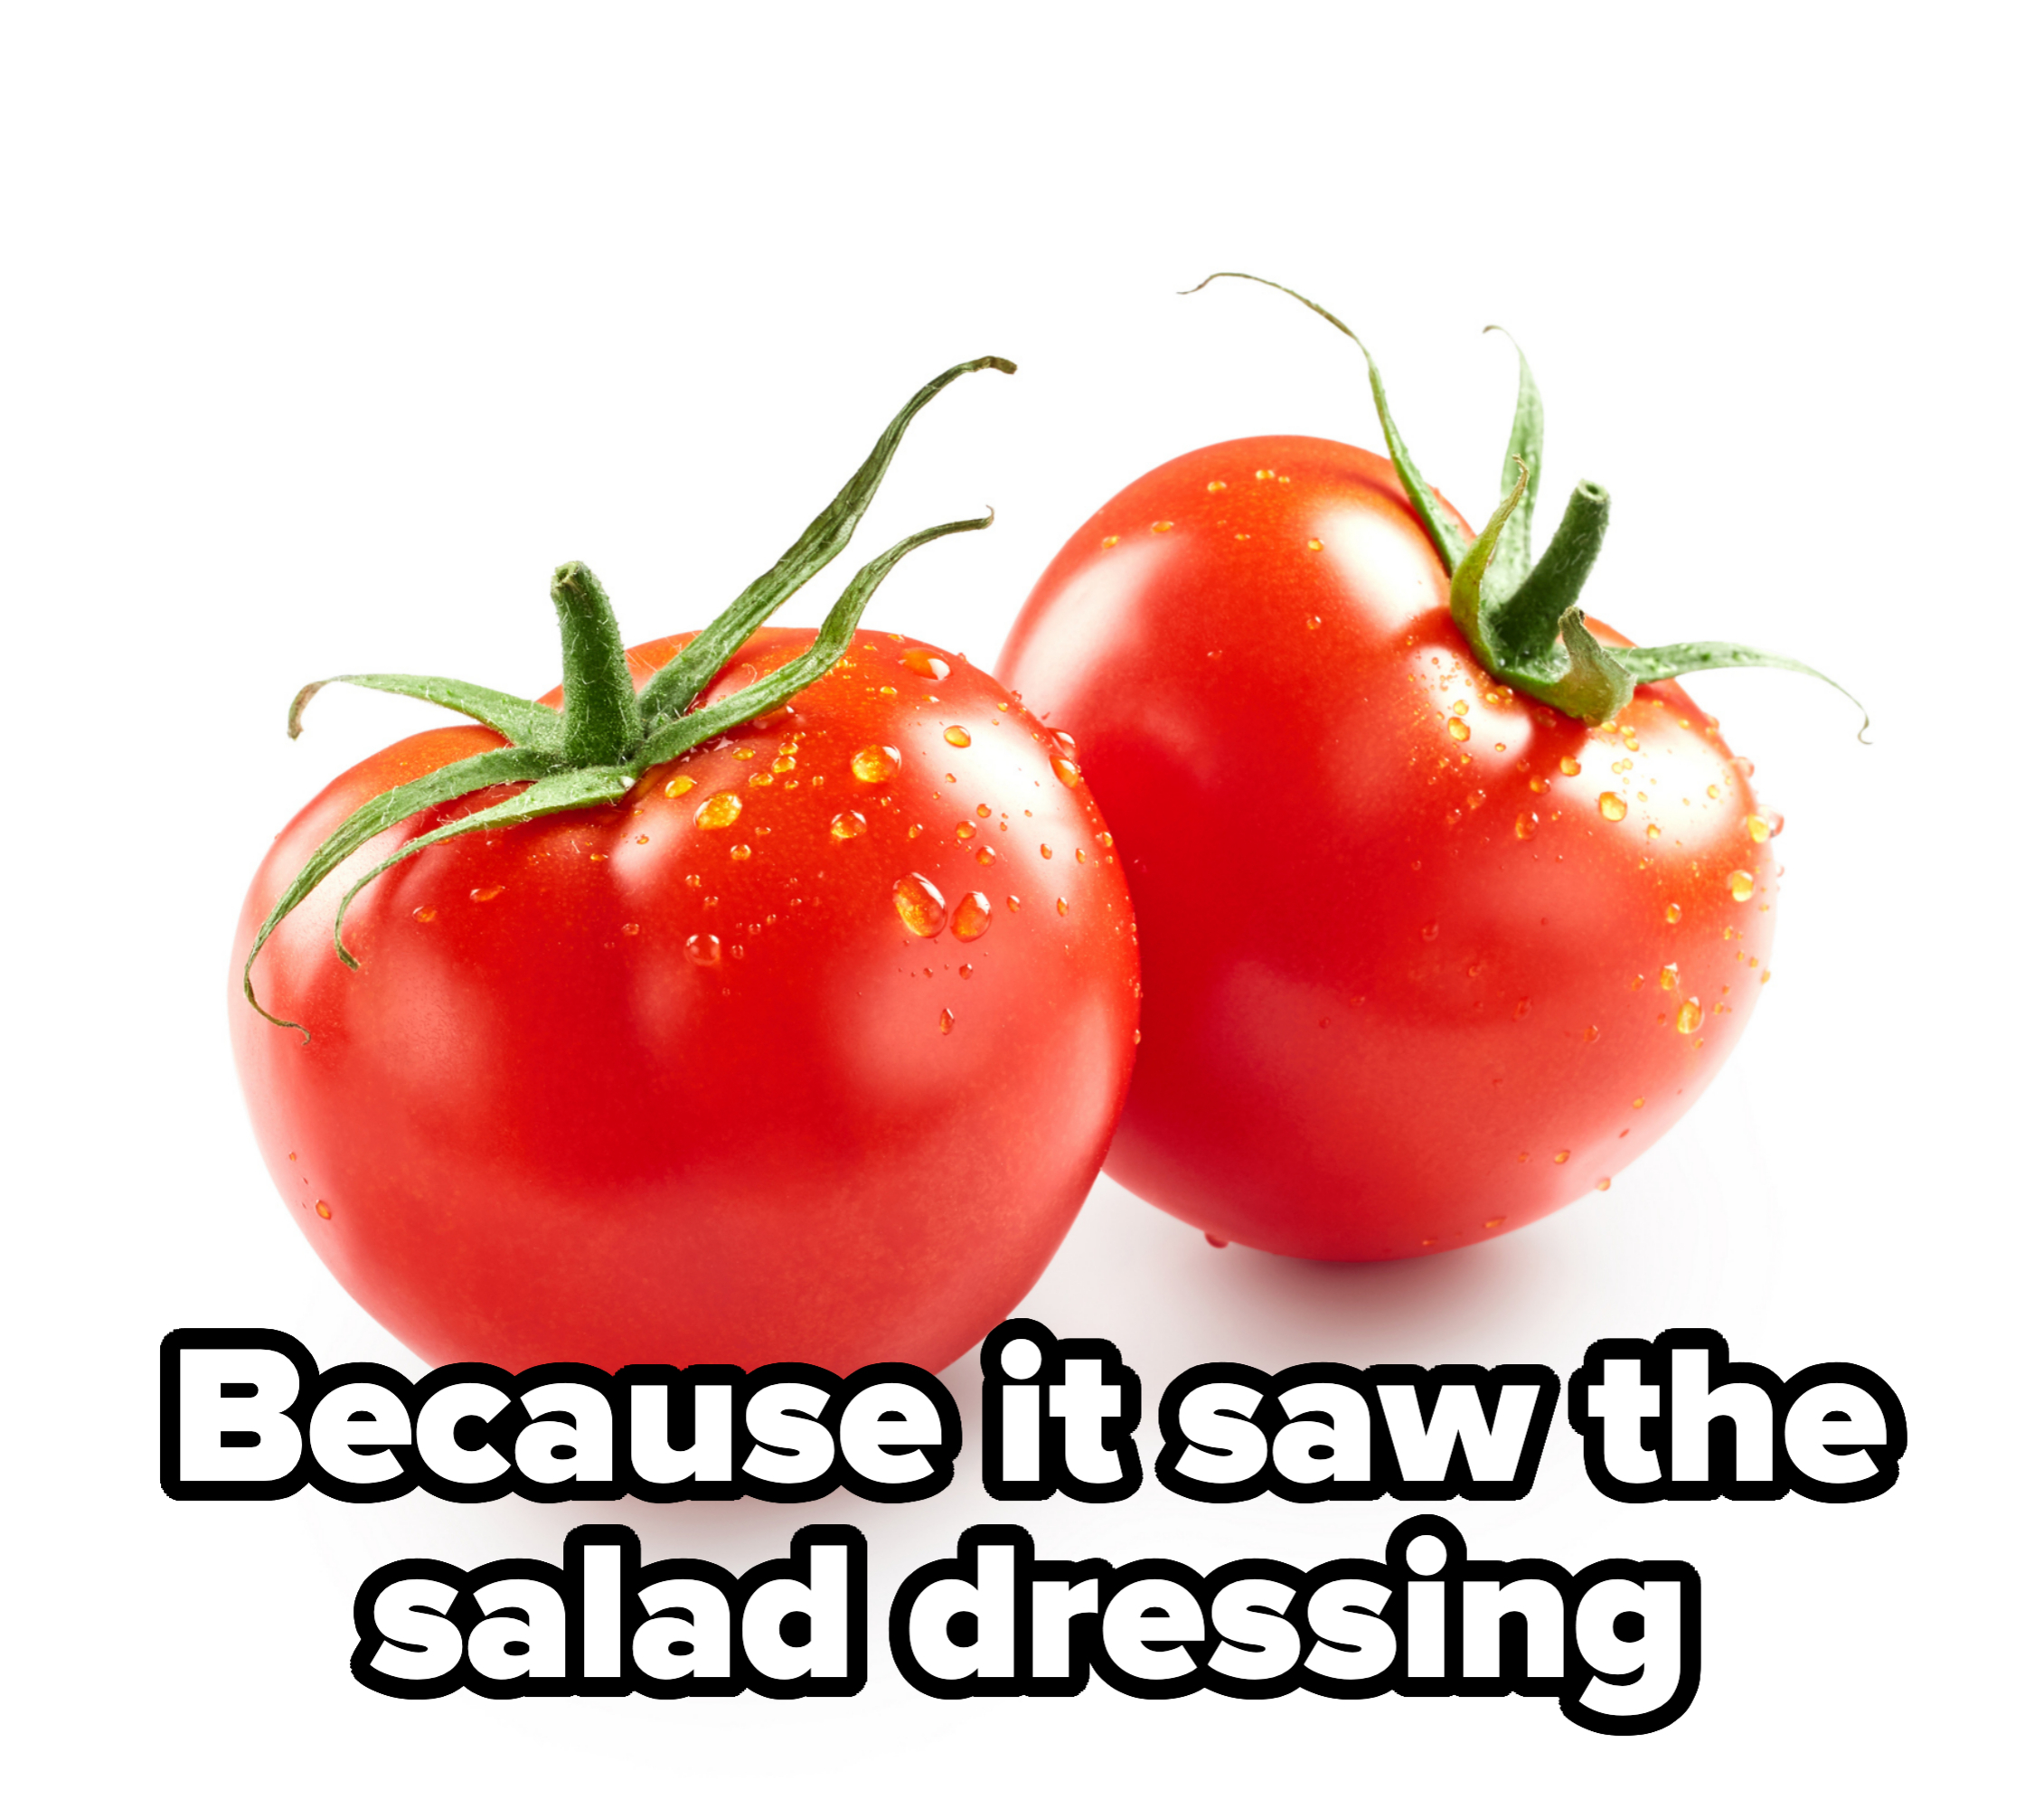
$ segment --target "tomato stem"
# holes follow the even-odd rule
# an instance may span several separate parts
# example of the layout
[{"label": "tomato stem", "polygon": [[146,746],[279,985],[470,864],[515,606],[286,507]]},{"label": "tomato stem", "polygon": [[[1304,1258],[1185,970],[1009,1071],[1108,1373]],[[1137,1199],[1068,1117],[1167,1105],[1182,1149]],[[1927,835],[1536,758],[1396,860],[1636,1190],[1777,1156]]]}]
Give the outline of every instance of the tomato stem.
[{"label": "tomato stem", "polygon": [[352,854],[419,813],[498,786],[520,786],[516,794],[411,837],[353,878],[338,902],[332,932],[335,956],[353,970],[360,965],[343,939],[343,923],[354,896],[391,866],[457,836],[562,812],[617,803],[649,768],[780,706],[831,669],[848,645],[871,595],[904,556],[936,539],[989,527],[994,513],[931,526],[901,540],[860,569],[843,590],[812,644],[794,659],[730,697],[692,710],[702,690],[758,626],[844,547],[872,499],[909,423],[929,400],[961,375],[988,368],[1013,373],[1013,362],[989,356],[956,366],[924,386],[896,416],[858,471],[787,553],[635,696],[616,613],[592,571],[578,561],[558,568],[551,587],[563,646],[562,708],[559,711],[462,681],[403,674],[348,674],[302,687],[290,706],[287,730],[296,739],[305,704],[326,683],[342,683],[418,698],[458,711],[500,733],[510,745],[462,759],[372,798],[353,810],[325,840],[278,897],[253,940],[243,967],[243,993],[251,1008],[278,1028],[305,1029],[264,1009],[252,984],[255,959],[284,919]]},{"label": "tomato stem", "polygon": [[1531,563],[1531,516],[1540,483],[1545,407],[1523,352],[1518,349],[1521,385],[1504,464],[1500,506],[1478,539],[1471,543],[1422,476],[1392,418],[1379,366],[1359,336],[1333,313],[1295,290],[1244,271],[1211,274],[1187,295],[1222,277],[1250,280],[1290,296],[1348,336],[1366,357],[1372,395],[1390,460],[1410,504],[1451,579],[1451,612],[1480,663],[1497,678],[1571,716],[1594,722],[1607,721],[1630,701],[1634,685],[1701,670],[1771,667],[1817,677],[1861,708],[1861,740],[1870,719],[1851,694],[1816,669],[1793,659],[1728,642],[1684,642],[1647,648],[1606,647],[1589,632],[1578,600],[1601,545],[1608,519],[1609,494],[1593,482],[1576,486],[1553,540],[1537,563]]},{"label": "tomato stem", "polygon": [[563,757],[577,767],[620,760],[638,738],[636,700],[616,616],[603,589],[587,565],[573,560],[556,569],[551,588],[561,638],[563,674]]}]

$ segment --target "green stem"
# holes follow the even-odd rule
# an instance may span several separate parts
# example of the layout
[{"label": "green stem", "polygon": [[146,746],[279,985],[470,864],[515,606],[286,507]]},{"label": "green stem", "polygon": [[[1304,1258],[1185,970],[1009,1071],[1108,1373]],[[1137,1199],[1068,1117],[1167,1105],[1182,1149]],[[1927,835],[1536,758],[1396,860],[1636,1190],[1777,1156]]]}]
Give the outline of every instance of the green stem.
[{"label": "green stem", "polygon": [[[1341,331],[1363,352],[1391,463],[1448,576],[1451,613],[1481,664],[1506,683],[1582,720],[1607,722],[1630,701],[1635,684],[1695,671],[1768,666],[1816,676],[1856,702],[1841,685],[1803,663],[1727,642],[1692,642],[1652,648],[1606,648],[1588,632],[1578,600],[1608,526],[1609,494],[1593,482],[1578,485],[1549,547],[1537,563],[1530,563],[1531,509],[1539,488],[1545,407],[1522,351],[1517,403],[1503,469],[1503,499],[1478,540],[1470,542],[1421,476],[1392,418],[1376,361],[1352,329],[1331,312],[1295,290],[1248,272],[1222,271],[1208,277],[1188,295],[1222,276],[1256,282],[1292,297]],[[1869,723],[1862,707],[1861,739]]]},{"label": "green stem", "polygon": [[1505,661],[1512,665],[1535,665],[1552,654],[1562,617],[1577,602],[1602,544],[1609,517],[1609,494],[1599,485],[1584,481],[1572,492],[1553,537],[1539,562],[1498,600],[1487,604],[1485,614],[1489,637]]},{"label": "green stem", "polygon": [[600,585],[587,566],[575,560],[557,569],[551,589],[560,625],[563,664],[562,755],[573,766],[601,765],[620,760],[639,736],[636,699],[615,614]]},{"label": "green stem", "polygon": [[963,374],[991,368],[1012,373],[1016,367],[1005,358],[986,357],[956,366],[924,386],[896,416],[857,472],[784,556],[636,696],[614,611],[592,572],[577,561],[558,568],[551,588],[563,645],[562,709],[558,711],[461,681],[400,674],[354,674],[306,685],[293,701],[287,725],[296,738],[305,705],[325,683],[337,682],[420,698],[469,714],[514,743],[457,761],[360,805],[325,839],[278,899],[250,946],[242,972],[246,1002],[271,1024],[305,1030],[263,1008],[252,987],[254,961],[279,925],[350,853],[420,811],[502,783],[525,786],[518,794],[412,838],[359,876],[341,898],[332,929],[335,955],[351,970],[359,965],[342,937],[348,907],[363,889],[394,864],[461,835],[617,802],[649,767],[780,705],[829,671],[843,653],[873,592],[903,557],[935,539],[988,527],[994,515],[939,524],[907,537],[862,568],[843,593],[811,645],[766,678],[708,708],[683,714],[703,687],[775,608],[841,551],[869,505],[909,421],[929,400]]}]

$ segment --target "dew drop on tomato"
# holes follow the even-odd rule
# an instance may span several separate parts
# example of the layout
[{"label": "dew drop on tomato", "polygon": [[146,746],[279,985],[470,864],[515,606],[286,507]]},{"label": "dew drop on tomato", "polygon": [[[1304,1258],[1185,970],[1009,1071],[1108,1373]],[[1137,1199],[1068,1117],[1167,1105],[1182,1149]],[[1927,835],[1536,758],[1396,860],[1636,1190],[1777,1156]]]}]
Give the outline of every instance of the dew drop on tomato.
[{"label": "dew drop on tomato", "polygon": [[888,745],[875,743],[862,747],[851,757],[851,769],[854,777],[865,783],[879,784],[891,778],[900,769],[901,757],[898,749]]},{"label": "dew drop on tomato", "polygon": [[953,934],[963,942],[973,942],[985,933],[993,919],[990,901],[984,894],[971,890],[959,903],[952,918],[951,926]]},{"label": "dew drop on tomato", "polygon": [[941,893],[931,881],[919,873],[911,872],[897,881],[893,889],[895,908],[904,926],[919,937],[936,937],[944,928],[947,914],[947,904]]},{"label": "dew drop on tomato", "polygon": [[743,808],[742,801],[734,792],[720,792],[706,799],[696,810],[693,820],[699,827],[712,829],[729,826],[738,819]]},{"label": "dew drop on tomato", "polygon": [[696,934],[689,937],[684,945],[684,952],[688,959],[697,965],[710,967],[719,965],[721,951],[719,937],[712,934]]},{"label": "dew drop on tomato", "polygon": [[834,817],[830,825],[830,833],[834,841],[847,841],[863,833],[869,824],[862,813],[852,810],[840,813]]}]

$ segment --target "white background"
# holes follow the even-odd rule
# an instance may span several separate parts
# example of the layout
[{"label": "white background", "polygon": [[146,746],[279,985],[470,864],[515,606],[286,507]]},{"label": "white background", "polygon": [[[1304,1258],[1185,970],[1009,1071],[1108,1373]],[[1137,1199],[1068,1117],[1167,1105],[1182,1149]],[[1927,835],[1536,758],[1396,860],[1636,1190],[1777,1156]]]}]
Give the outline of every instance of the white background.
[{"label": "white background", "polygon": [[[38,1801],[397,1802],[1250,1799],[1623,1802],[1976,1799],[2011,1753],[2035,1639],[2032,1315],[2036,1172],[2036,428],[2034,33],[2022,8],[1177,5],[1038,7],[19,7],[5,24],[0,468],[9,587],[6,1287],[9,1765]],[[1526,1502],[1453,1511],[1481,1556],[1681,1556],[1705,1577],[1705,1681],[1685,1719],[1644,1740],[1595,1737],[1542,1702],[1079,1701],[947,1705],[909,1693],[877,1646],[872,1684],[852,1702],[392,1703],[348,1679],[352,1592],[384,1559],[557,1554],[578,1508],[171,1504],[155,1487],[155,1344],[176,1324],[279,1325],[326,1361],[409,1359],[332,1284],[274,1199],[248,1136],[222,1031],[230,926],[267,838],[332,772],[431,715],[418,704],[334,692],[292,746],[282,707],[303,679],[343,669],[440,671],[536,693],[557,671],[547,574],[572,556],[601,573],[634,639],[702,623],[783,547],[924,377],[988,351],[1022,369],[960,384],[917,424],[861,546],[995,503],[995,530],[925,551],[890,579],[871,618],[992,662],[1032,577],[1093,507],[1169,455],[1256,430],[1378,440],[1353,353],[1289,302],[1244,286],[1176,297],[1213,267],[1256,269],[1314,293],[1367,333],[1427,476],[1478,519],[1491,500],[1512,390],[1504,321],[1531,353],[1549,402],[1550,498],[1593,475],[1617,500],[1590,607],[1642,641],[1723,636],[1793,652],[1835,673],[1873,708],[1872,746],[1833,692],[1776,673],[1694,681],[1786,821],[1787,889],[1767,1004],[1718,1088],[1607,1195],[1465,1254],[1353,1271],[1223,1252],[1104,1182],[1028,1308],[1066,1334],[1113,1337],[1151,1389],[1201,1359],[1576,1362],[1589,1339],[1706,1323],[1777,1370],[1847,1358],[1886,1375],[1911,1417],[1901,1484],[1877,1503],[1621,1507],[1590,1492],[1564,1426]],[[1398,1507],[1195,1506],[1151,1487],[1121,1506],[1022,1511],[1050,1555],[1377,1555]],[[925,1505],[622,1507],[654,1553],[758,1562],[807,1521],[852,1520],[872,1539],[876,1616],[900,1577],[994,1510],[969,1480]],[[976,1474],[975,1369],[956,1370]]]}]

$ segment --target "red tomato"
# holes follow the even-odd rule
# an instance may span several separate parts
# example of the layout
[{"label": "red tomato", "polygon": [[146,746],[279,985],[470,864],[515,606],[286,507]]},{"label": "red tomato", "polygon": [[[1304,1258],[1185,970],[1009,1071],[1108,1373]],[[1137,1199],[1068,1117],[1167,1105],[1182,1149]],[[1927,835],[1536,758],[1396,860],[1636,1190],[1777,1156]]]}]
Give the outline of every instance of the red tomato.
[{"label": "red tomato", "polygon": [[1449,615],[1450,580],[1385,458],[1324,439],[1239,439],[1176,458],[1123,490],[1066,545],[1028,599],[1000,670],[1043,719],[1066,730],[1125,855],[1144,941],[1144,1039],[1107,1169],[1126,1186],[1218,1238],[1295,1256],[1372,1260],[1466,1245],[1537,1219],[1611,1177],[1672,1125],[1728,1055],[1766,982],[1776,884],[1768,820],[1716,726],[1673,682],[1644,684],[1609,728],[1590,727],[1506,688],[1483,669]]},{"label": "red tomato", "polygon": [[[240,963],[274,899],[348,811],[393,785],[501,743],[490,730],[460,726],[413,736],[335,779],[283,833],[257,873],[240,922],[231,1011],[234,1049],[262,1153],[301,1229],[351,1294],[421,1357],[502,1364],[809,1361],[842,1373],[878,1359],[941,1369],[1007,1314],[1049,1261],[1089,1187],[1114,1124],[1135,1049],[1136,960],[1125,879],[1085,787],[1059,781],[1055,743],[987,675],[922,645],[868,630],[793,704],[646,773],[620,801],[450,839],[382,873],[356,898],[346,921],[358,973],[334,958],[334,908],[349,883],[407,837],[510,796],[503,786],[417,816],[357,852],[275,931],[252,969],[261,1002],[310,1033],[275,1027],[242,1002]],[[723,696],[786,664],[816,636],[769,627],[752,636],[707,694]],[[638,688],[692,636],[634,648],[627,662]]]}]

